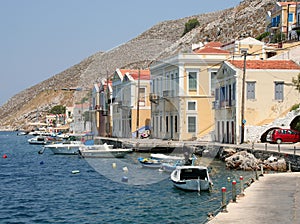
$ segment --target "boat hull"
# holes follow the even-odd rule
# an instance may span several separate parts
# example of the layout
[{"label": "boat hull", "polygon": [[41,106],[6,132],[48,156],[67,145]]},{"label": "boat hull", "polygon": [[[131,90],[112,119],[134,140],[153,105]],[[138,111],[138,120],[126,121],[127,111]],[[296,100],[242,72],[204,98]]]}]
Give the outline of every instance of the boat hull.
[{"label": "boat hull", "polygon": [[208,172],[207,167],[199,166],[178,166],[171,174],[170,178],[172,181],[175,187],[183,190],[190,191],[209,191],[212,184]]},{"label": "boat hull", "polygon": [[48,149],[52,151],[54,154],[71,155],[78,155],[79,151],[80,144],[75,145],[71,144],[54,144],[52,145],[48,145],[44,146],[44,149]]},{"label": "boat hull", "polygon": [[80,149],[79,154],[84,158],[124,158],[127,154],[132,152],[132,149],[86,149],[84,150]]},{"label": "boat hull", "polygon": [[196,180],[188,180],[184,181],[173,181],[174,186],[182,190],[191,191],[209,191],[210,189],[210,185],[209,181],[201,180],[200,181]]}]

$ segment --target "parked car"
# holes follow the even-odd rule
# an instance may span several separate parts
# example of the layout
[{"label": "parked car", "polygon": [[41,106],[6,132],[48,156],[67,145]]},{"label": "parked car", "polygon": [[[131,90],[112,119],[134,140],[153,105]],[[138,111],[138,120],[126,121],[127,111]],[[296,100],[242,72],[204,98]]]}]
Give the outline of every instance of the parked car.
[{"label": "parked car", "polygon": [[300,132],[296,131],[297,130],[287,129],[275,129],[271,131],[270,131],[267,136],[267,141],[269,141],[271,143],[275,143],[279,144],[283,142],[290,142],[295,143],[300,141]]}]

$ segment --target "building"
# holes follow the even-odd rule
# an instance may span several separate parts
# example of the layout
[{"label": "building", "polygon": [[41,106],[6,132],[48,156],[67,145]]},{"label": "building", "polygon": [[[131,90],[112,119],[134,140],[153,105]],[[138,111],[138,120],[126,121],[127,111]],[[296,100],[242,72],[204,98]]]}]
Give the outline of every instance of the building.
[{"label": "building", "polygon": [[297,35],[295,31],[295,30],[292,29],[296,26],[297,22],[297,9],[298,3],[296,2],[277,2],[273,9],[269,12],[268,11],[268,16],[269,24],[266,31],[270,32],[270,38],[271,42],[280,42],[283,40],[288,40],[297,39]]},{"label": "building", "polygon": [[112,80],[113,97],[112,98],[112,124],[112,137],[124,137],[126,138],[137,137],[137,131],[147,129],[150,127],[151,105],[149,100],[150,86],[150,70],[117,69],[114,74]]},{"label": "building", "polygon": [[247,136],[247,127],[254,126],[260,126],[268,124],[277,118],[286,115],[293,105],[299,103],[299,93],[292,84],[292,79],[297,77],[300,71],[300,66],[290,60],[231,60],[223,63],[217,74],[217,80],[215,94],[215,140],[219,142],[237,144],[248,141]]},{"label": "building", "polygon": [[212,108],[212,102],[214,97],[215,83],[215,76],[222,62],[229,57],[229,52],[221,49],[221,43],[212,42],[205,45],[201,45],[190,53],[180,53],[172,57],[161,60],[154,63],[150,66],[151,76],[151,89],[150,100],[152,103],[151,117],[152,137],[162,139],[187,140],[196,139],[207,134],[214,129],[214,114]]},{"label": "building", "polygon": [[91,106],[93,118],[92,124],[92,132],[93,132],[97,134],[95,135],[108,137],[111,136],[112,124],[111,117],[112,119],[111,108],[110,110],[111,104],[112,90],[111,81],[109,80],[103,79],[98,83],[94,84],[94,86],[92,92],[92,106]]}]

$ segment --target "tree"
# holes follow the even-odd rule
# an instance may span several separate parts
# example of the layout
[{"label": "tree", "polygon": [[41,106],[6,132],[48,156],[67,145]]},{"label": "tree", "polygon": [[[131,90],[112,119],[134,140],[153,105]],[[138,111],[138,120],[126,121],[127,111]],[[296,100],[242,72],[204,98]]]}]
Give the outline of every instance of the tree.
[{"label": "tree", "polygon": [[183,32],[182,36],[183,36],[187,33],[191,31],[193,29],[199,26],[200,26],[200,25],[199,21],[195,18],[192,19],[191,19],[186,23],[185,24],[184,34]]},{"label": "tree", "polygon": [[57,105],[53,107],[49,110],[50,115],[51,114],[65,114],[66,110],[66,107],[62,105]]}]

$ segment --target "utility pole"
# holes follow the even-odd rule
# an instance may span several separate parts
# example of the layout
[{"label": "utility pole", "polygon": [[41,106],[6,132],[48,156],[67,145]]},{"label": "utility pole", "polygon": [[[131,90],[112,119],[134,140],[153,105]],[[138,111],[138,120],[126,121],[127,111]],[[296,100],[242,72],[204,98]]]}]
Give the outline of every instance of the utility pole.
[{"label": "utility pole", "polygon": [[241,49],[241,52],[244,56],[243,76],[242,79],[242,91],[241,114],[241,144],[244,143],[245,122],[246,122],[244,117],[245,109],[245,85],[246,67],[246,61],[247,51],[248,49],[244,48],[246,49]]},{"label": "utility pole", "polygon": [[290,4],[288,4],[287,7],[287,15],[286,30],[286,38],[284,39],[289,40],[289,34],[288,36],[289,32],[289,14]]},{"label": "utility pole", "polygon": [[139,128],[139,112],[140,96],[140,68],[138,71],[138,84],[137,99],[137,111],[136,126],[136,138],[140,137],[139,136],[138,130]]}]

